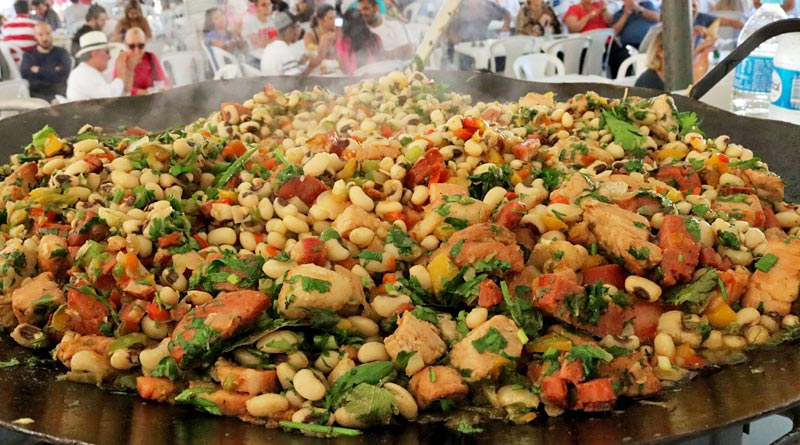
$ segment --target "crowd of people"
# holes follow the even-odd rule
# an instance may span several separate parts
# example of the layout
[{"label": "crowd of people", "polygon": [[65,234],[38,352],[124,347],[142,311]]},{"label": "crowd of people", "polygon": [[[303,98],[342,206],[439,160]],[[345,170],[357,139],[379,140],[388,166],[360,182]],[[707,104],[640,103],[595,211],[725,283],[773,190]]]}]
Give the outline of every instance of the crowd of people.
[{"label": "crowd of people", "polygon": [[[401,11],[413,0],[209,0],[213,6],[205,10],[202,44],[225,51],[266,75],[322,75],[333,73],[352,75],[366,65],[387,60],[410,61],[421,36],[411,34]],[[169,88],[170,83],[156,54],[146,49],[154,34],[140,3],[152,0],[125,0],[120,16],[112,18],[104,7],[85,0],[73,0],[54,9],[50,0],[17,0],[14,4],[14,16],[2,21],[2,39],[19,49],[13,55],[23,77],[28,80],[31,96],[48,100],[74,100],[130,94],[144,94]],[[566,33],[576,34],[604,28],[611,29],[615,37],[609,48],[609,77],[615,77],[622,61],[634,52],[648,53],[650,70],[639,80],[639,85],[663,89],[663,52],[660,34],[660,1],[640,0],[574,0],[557,12],[548,0],[463,0],[444,34],[451,62],[461,69],[474,69],[474,61],[464,55],[454,58],[453,48],[458,42],[484,40],[490,36],[490,22],[500,22],[499,36],[519,35],[544,36]],[[709,30],[718,25],[741,28],[746,17],[760,4],[760,0],[693,0],[694,58],[706,61],[717,40]],[[422,1],[421,13],[431,16],[442,6],[443,0]],[[53,32],[59,32],[72,40],[67,50],[54,44]],[[714,10],[738,11],[742,19],[714,16]],[[796,0],[784,0],[784,8],[788,11],[795,9]],[[702,62],[697,74],[702,76]]]}]

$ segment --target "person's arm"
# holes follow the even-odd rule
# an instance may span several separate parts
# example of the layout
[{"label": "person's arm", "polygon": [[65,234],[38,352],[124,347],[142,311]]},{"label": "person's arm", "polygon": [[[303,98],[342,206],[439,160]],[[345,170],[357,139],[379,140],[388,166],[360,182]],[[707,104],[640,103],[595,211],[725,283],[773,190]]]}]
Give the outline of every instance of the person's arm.
[{"label": "person's arm", "polygon": [[148,21],[147,21],[146,17],[143,16],[141,22],[141,26],[146,36],[146,40],[149,41],[152,39],[152,31]]},{"label": "person's arm", "polygon": [[650,22],[660,22],[661,17],[659,12],[650,2],[646,2],[646,6],[639,5],[639,11],[644,19]]},{"label": "person's arm", "polygon": [[732,27],[738,29],[742,29],[744,25],[744,24],[741,20],[730,18],[722,17],[718,17],[718,20],[720,20],[720,24],[721,26],[725,26]]},{"label": "person's arm", "polygon": [[33,65],[33,57],[28,54],[29,53],[24,53],[22,59],[21,58],[20,70],[22,78],[29,80],[36,79],[38,76],[39,70],[38,66]]},{"label": "person's arm", "polygon": [[623,8],[621,15],[612,23],[611,27],[614,31],[616,35],[620,35],[632,13],[629,9]]},{"label": "person's arm", "polygon": [[586,26],[588,22],[598,14],[598,10],[592,10],[579,19],[574,13],[572,14],[568,11],[567,15],[564,21],[570,33],[580,33]]},{"label": "person's arm", "polygon": [[110,40],[113,42],[121,42],[122,40],[122,29],[123,25],[122,20],[121,20],[116,23],[116,24]]}]

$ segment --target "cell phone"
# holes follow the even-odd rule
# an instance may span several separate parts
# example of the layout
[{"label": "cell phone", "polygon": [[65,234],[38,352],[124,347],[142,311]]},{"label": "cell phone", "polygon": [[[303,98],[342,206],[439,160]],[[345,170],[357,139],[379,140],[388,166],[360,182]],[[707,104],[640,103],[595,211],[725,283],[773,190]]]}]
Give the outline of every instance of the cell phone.
[{"label": "cell phone", "polygon": [[334,23],[336,28],[337,27],[342,27],[343,25],[343,18],[339,17],[336,17]]}]

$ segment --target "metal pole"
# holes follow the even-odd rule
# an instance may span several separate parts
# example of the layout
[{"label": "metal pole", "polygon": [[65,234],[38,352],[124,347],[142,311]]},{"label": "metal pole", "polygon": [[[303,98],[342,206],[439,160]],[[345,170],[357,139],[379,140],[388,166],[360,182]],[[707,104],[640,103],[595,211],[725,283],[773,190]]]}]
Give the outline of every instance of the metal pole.
[{"label": "metal pole", "polygon": [[662,2],[663,39],[665,66],[665,83],[668,91],[684,89],[693,83],[692,54],[693,47],[692,40],[692,15],[691,6],[692,0],[668,0]]}]

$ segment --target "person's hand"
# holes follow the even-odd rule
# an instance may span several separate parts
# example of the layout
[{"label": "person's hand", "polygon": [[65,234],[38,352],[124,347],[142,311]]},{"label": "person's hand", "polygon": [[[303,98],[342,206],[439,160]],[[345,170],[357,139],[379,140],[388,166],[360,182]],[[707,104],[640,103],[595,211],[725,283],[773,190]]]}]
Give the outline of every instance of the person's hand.
[{"label": "person's hand", "polygon": [[129,70],[132,71],[138,66],[142,59],[143,52],[126,52],[127,54],[126,60],[126,64]]},{"label": "person's hand", "polygon": [[706,53],[706,54],[712,49],[716,43],[717,39],[716,37],[707,37],[701,41],[694,50],[695,54],[699,54]]},{"label": "person's hand", "polygon": [[39,73],[40,69],[40,67],[38,66],[32,66],[31,68],[31,72],[34,73]]},{"label": "person's hand", "polygon": [[538,22],[544,27],[549,27],[551,23],[552,19],[552,17],[548,14],[542,14],[539,19]]},{"label": "person's hand", "polygon": [[693,34],[695,37],[698,36],[705,36],[706,32],[706,27],[699,25],[695,25],[693,28]]}]

